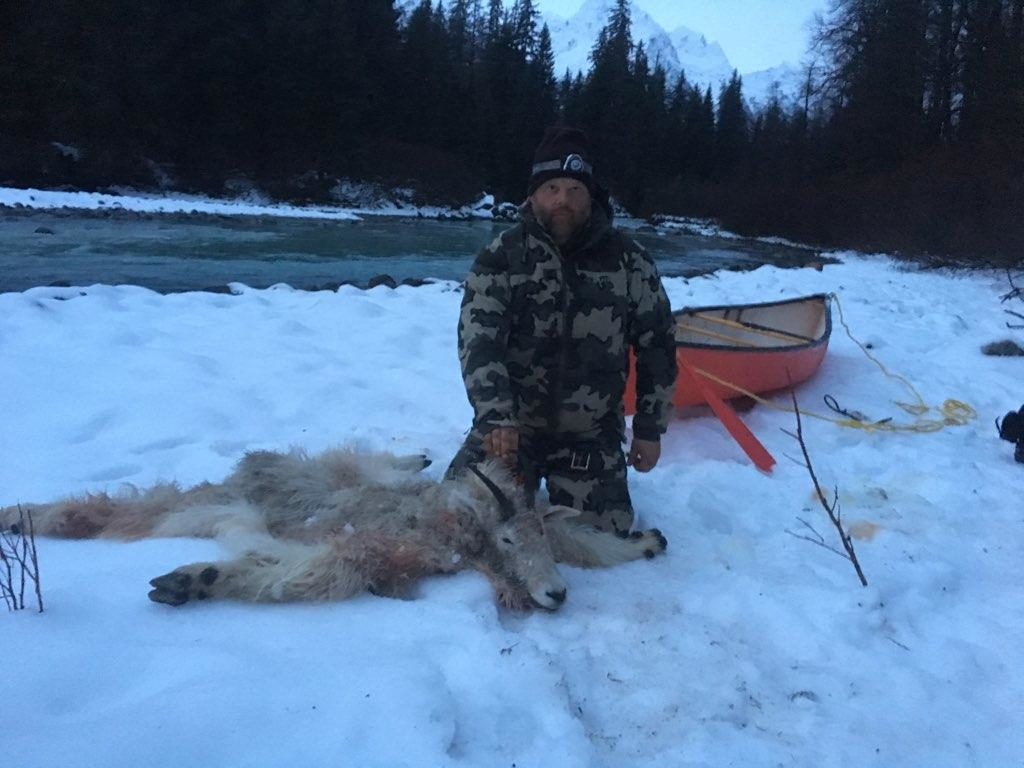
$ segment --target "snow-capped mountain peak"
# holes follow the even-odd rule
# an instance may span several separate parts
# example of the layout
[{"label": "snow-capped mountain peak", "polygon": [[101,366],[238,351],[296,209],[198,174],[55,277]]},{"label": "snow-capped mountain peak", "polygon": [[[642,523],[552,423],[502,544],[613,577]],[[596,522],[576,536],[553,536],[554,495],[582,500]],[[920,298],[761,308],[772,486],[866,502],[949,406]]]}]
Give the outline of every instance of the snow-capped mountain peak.
[{"label": "snow-capped mountain peak", "polygon": [[[576,14],[567,20],[553,15],[544,16],[551,33],[556,62],[556,73],[559,77],[567,71],[573,74],[587,71],[590,66],[590,54],[602,28],[606,26],[611,12],[615,5],[615,0],[586,0]],[[632,36],[634,43],[643,42],[652,69],[658,62],[664,67],[671,81],[680,72],[680,61],[675,48],[667,32],[651,17],[634,3],[631,7]]]},{"label": "snow-capped mountain peak", "polygon": [[[721,85],[729,79],[735,69],[722,47],[699,32],[684,26],[668,31],[652,18],[635,0],[630,0],[632,38],[634,44],[643,43],[651,69],[660,64],[665,69],[668,83],[672,85],[682,72],[688,82],[702,89],[709,87],[716,96]],[[555,58],[555,76],[561,78],[567,71],[574,76],[579,72],[585,73],[591,68],[590,55],[601,31],[607,24],[617,0],[585,0],[577,12],[569,18],[546,12],[542,14],[542,22],[549,26]],[[777,91],[784,102],[791,102],[799,91],[802,79],[799,71],[785,63],[777,67],[744,75],[744,95],[752,106],[757,108],[767,103],[773,91]],[[398,0],[396,7],[406,16],[419,4],[419,0]]]},{"label": "snow-capped mountain peak", "polygon": [[[688,82],[703,89],[709,87],[716,96],[719,89],[732,75],[734,68],[722,47],[699,32],[681,25],[669,33],[660,25],[636,2],[630,2],[633,44],[643,42],[652,68],[659,62],[665,68],[670,86],[680,74],[684,73]],[[556,63],[556,76],[561,77],[567,70],[573,74],[588,71],[590,67],[589,56],[601,30],[607,23],[611,12],[616,4],[615,0],[586,0],[576,14],[567,19],[548,14],[544,17],[550,28]],[[799,91],[801,72],[786,64],[744,76],[744,94],[751,105],[756,108],[766,105],[773,91],[777,91],[784,102],[791,102]]]},{"label": "snow-capped mountain peak", "polygon": [[669,34],[669,38],[675,50],[682,69],[688,81],[705,87],[710,85],[714,91],[724,81],[728,80],[733,71],[733,67],[720,45],[716,42],[710,42],[700,33],[686,27],[680,26]]}]

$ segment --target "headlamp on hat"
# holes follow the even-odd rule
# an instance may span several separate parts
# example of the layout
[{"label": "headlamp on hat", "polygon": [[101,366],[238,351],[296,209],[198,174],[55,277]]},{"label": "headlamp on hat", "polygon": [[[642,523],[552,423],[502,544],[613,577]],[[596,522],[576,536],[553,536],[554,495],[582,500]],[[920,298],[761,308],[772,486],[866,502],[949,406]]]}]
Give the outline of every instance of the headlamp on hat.
[{"label": "headlamp on hat", "polygon": [[594,172],[589,141],[585,133],[578,129],[565,126],[556,126],[547,129],[534,154],[528,190],[528,194],[532,194],[544,183],[551,179],[568,177],[579,180],[593,193],[595,187]]},{"label": "headlamp on hat", "polygon": [[536,163],[532,167],[532,175],[536,175],[542,173],[552,171],[563,171],[574,175],[582,175],[592,176],[593,172],[592,165],[584,160],[578,153],[572,153],[559,160],[559,159]]}]

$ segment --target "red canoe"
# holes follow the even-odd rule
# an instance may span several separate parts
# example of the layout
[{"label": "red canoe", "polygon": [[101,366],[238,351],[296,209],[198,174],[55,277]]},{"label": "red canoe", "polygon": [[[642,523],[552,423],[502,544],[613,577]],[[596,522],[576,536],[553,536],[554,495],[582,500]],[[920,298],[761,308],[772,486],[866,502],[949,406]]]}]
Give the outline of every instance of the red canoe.
[{"label": "red canoe", "polygon": [[[679,407],[708,403],[705,387],[723,399],[743,396],[742,390],[757,394],[783,389],[806,380],[815,373],[825,355],[832,327],[828,295],[818,294],[787,300],[767,303],[686,308],[674,313],[678,363],[680,370],[673,403]],[[624,395],[627,416],[635,412],[635,372],[632,367]],[[695,386],[687,368],[701,377],[700,387]]]}]

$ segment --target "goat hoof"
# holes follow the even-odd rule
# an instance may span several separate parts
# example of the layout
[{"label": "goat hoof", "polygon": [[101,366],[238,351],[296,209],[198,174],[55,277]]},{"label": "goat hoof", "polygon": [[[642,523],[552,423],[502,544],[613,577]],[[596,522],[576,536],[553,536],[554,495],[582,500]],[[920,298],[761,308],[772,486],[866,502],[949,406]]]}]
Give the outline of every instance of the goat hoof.
[{"label": "goat hoof", "polygon": [[149,584],[155,588],[149,592],[148,596],[152,601],[174,606],[179,606],[188,602],[190,598],[190,589],[192,585],[192,578],[191,574],[174,571],[151,579]]},{"label": "goat hoof", "polygon": [[654,546],[643,550],[644,557],[648,559],[652,559],[658,554],[667,550],[667,539],[657,528],[646,531],[643,535],[645,539],[654,539]]},{"label": "goat hoof", "polygon": [[668,542],[666,538],[659,529],[655,528],[650,530],[650,534],[651,534],[657,538],[660,549],[660,551],[666,551]]},{"label": "goat hoof", "polygon": [[166,589],[172,591],[185,591],[187,592],[192,582],[192,576],[187,573],[183,573],[179,571],[175,571],[156,577],[150,580],[150,585],[159,589]]},{"label": "goat hoof", "polygon": [[161,589],[153,589],[148,594],[149,599],[155,602],[173,606],[179,606],[188,602],[189,598],[188,594],[183,592],[173,592]]},{"label": "goat hoof", "polygon": [[546,594],[556,605],[560,605],[565,602],[567,591],[564,589],[557,591],[547,591]]}]

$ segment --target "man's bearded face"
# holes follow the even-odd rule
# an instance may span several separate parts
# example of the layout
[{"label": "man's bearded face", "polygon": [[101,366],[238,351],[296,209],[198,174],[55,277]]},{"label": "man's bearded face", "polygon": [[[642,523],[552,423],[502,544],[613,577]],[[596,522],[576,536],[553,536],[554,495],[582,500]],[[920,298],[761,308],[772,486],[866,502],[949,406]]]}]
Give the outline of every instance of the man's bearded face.
[{"label": "man's bearded face", "polygon": [[529,197],[534,215],[549,233],[556,244],[563,245],[570,240],[573,235],[588,223],[591,213],[591,196],[586,185],[577,179],[566,177],[558,177],[546,181]]}]

